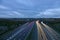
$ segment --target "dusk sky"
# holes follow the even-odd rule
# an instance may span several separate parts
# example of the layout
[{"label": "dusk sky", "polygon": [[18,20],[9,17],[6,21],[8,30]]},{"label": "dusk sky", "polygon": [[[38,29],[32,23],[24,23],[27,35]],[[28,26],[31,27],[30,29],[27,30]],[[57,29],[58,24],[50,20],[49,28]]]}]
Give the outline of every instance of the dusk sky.
[{"label": "dusk sky", "polygon": [[0,0],[0,18],[60,18],[60,0]]}]

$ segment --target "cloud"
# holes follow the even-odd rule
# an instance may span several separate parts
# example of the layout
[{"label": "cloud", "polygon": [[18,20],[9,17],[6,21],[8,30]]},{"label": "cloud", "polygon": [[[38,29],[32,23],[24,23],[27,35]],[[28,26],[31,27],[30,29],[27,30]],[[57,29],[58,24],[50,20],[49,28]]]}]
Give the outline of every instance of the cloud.
[{"label": "cloud", "polygon": [[[26,16],[21,13],[16,11],[12,11],[12,12],[14,16],[22,17]],[[14,15],[14,14],[15,14],[16,15]]]},{"label": "cloud", "polygon": [[16,0],[18,3],[23,4],[27,6],[34,6],[34,2],[31,0]]},{"label": "cloud", "polygon": [[39,18],[39,17],[46,18],[60,18],[60,8],[57,8],[53,9],[48,9],[44,11],[39,13],[40,14],[34,15]]},{"label": "cloud", "polygon": [[[29,17],[33,18],[32,17],[36,18],[34,17],[40,17],[38,18],[43,17],[41,18],[46,17],[60,17],[59,14],[60,16],[60,11],[59,13],[60,9],[60,8],[57,7],[60,7],[60,1],[56,0],[3,0],[1,5],[0,6],[0,11],[2,11],[2,12],[0,12],[1,17],[0,15],[1,18],[2,16],[5,17],[6,16],[9,17],[7,16],[12,17],[21,17],[19,18],[24,17],[24,18],[28,17],[29,19]],[[6,10],[5,11],[4,14],[2,10]],[[6,15],[4,16],[2,15]],[[19,10],[20,10],[20,11],[19,12]]]},{"label": "cloud", "polygon": [[22,18],[26,16],[21,13],[16,11],[0,11],[0,18]]},{"label": "cloud", "polygon": [[16,11],[13,11],[11,12],[17,15],[22,15],[22,14]]},{"label": "cloud", "polygon": [[0,4],[0,9],[10,9],[8,7],[1,5]]}]

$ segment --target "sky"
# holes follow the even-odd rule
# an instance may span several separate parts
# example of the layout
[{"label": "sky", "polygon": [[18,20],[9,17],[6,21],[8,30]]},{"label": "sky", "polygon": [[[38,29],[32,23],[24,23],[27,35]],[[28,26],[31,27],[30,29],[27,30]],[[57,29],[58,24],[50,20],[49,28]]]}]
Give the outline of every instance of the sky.
[{"label": "sky", "polygon": [[60,0],[0,0],[0,18],[60,18]]}]

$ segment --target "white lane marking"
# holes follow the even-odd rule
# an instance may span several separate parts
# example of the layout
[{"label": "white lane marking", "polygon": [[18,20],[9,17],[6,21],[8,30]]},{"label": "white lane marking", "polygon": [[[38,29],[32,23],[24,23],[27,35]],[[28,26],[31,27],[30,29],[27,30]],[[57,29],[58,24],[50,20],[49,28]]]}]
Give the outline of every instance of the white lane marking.
[{"label": "white lane marking", "polygon": [[22,29],[18,31],[7,39],[8,40],[12,39],[13,38],[23,30],[26,28],[22,28]]},{"label": "white lane marking", "polygon": [[[41,33],[40,37],[44,39],[41,40],[48,40],[42,28],[41,24],[39,24],[39,21],[36,21],[37,27],[40,28],[40,33]],[[40,40],[40,38],[38,39]]]},{"label": "white lane marking", "polygon": [[45,26],[48,30],[47,29],[47,33],[51,35],[48,35],[53,39],[51,40],[55,40],[55,39],[52,34],[48,32],[49,28],[50,30],[49,26],[45,25],[42,21],[41,24]]}]

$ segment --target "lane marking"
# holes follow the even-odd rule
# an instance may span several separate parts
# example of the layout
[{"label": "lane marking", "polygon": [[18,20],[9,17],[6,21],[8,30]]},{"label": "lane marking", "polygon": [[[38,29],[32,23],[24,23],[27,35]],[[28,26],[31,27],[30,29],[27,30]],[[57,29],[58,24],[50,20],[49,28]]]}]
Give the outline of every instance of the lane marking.
[{"label": "lane marking", "polygon": [[58,40],[59,39],[56,35],[60,36],[59,35],[55,30],[54,30],[47,25],[42,22],[40,23],[49,31],[48,34],[50,34],[51,38],[54,39]]},{"label": "lane marking", "polygon": [[[48,40],[43,30],[41,24],[38,21],[36,21],[36,24],[37,24],[37,28],[40,28],[38,29],[38,35],[40,38],[37,39],[41,40],[42,39],[42,40]],[[40,33],[39,32],[40,31]],[[41,36],[43,36],[41,37]],[[41,38],[41,39],[40,38]],[[43,39],[42,38],[43,38]]]}]

